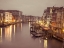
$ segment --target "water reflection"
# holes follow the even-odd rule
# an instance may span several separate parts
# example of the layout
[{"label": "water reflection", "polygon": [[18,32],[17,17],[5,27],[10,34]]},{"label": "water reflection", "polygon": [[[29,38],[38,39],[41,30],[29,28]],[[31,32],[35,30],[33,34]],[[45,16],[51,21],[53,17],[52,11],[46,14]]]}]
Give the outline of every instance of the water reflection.
[{"label": "water reflection", "polygon": [[[58,46],[60,46],[60,47],[56,47],[56,48],[61,48],[61,43],[57,42],[56,40],[53,40],[53,39],[51,40],[51,39],[48,40],[48,39],[47,40],[39,37],[39,38],[38,37],[35,37],[30,35],[30,30],[29,27],[30,27],[30,22],[28,24],[25,24],[25,23],[19,23],[19,24],[12,25],[7,27],[4,27],[4,28],[0,28],[0,48],[53,48],[54,45],[56,45],[57,46],[56,44],[58,44]],[[1,44],[1,42],[3,43]],[[22,30],[22,31],[21,30]],[[8,42],[8,43],[7,42]],[[55,48],[55,47],[54,47]]]},{"label": "water reflection", "polygon": [[30,21],[29,23],[29,29],[30,27]]},{"label": "water reflection", "polygon": [[44,39],[44,48],[47,48],[47,41],[48,40]]},{"label": "water reflection", "polygon": [[2,28],[0,28],[0,42],[2,42]]},{"label": "water reflection", "polygon": [[9,27],[5,28],[5,40],[10,41],[11,41],[12,31],[12,25]]},{"label": "water reflection", "polygon": [[22,29],[22,22],[21,24],[21,31]]},{"label": "water reflection", "polygon": [[14,24],[14,37],[15,35],[15,28],[16,28]]},{"label": "water reflection", "polygon": [[41,44],[41,39],[39,37],[39,41]]},{"label": "water reflection", "polygon": [[[14,37],[14,39],[17,33],[18,32],[22,30],[22,23],[20,24],[11,25],[9,26],[4,28],[4,32],[6,32],[2,35],[4,35],[5,41],[12,41],[12,37]],[[0,36],[2,36],[1,34],[2,30],[1,28],[0,30]],[[1,38],[2,37],[0,37],[0,38]]]}]

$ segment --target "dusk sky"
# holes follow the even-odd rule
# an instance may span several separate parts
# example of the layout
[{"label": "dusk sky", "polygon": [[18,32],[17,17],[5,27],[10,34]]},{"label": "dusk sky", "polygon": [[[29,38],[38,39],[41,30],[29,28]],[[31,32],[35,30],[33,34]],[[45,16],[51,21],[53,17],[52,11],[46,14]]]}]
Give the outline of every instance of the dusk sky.
[{"label": "dusk sky", "polygon": [[10,9],[11,10],[18,10],[22,11],[24,15],[28,15],[41,16],[43,15],[43,11],[48,7],[51,7],[56,6],[54,7],[60,6],[58,7],[64,6],[64,0],[0,0],[0,9],[6,10]]}]

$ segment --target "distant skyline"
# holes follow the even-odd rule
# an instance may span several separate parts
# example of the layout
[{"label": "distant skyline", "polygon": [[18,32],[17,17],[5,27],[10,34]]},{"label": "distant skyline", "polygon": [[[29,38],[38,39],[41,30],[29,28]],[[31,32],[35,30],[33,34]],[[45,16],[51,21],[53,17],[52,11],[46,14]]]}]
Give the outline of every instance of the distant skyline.
[{"label": "distant skyline", "polygon": [[48,7],[54,7],[52,6],[58,7],[62,7],[63,6],[64,8],[64,0],[0,0],[0,9],[7,10],[18,10],[22,11],[24,15],[29,15],[38,16],[42,16],[43,15],[43,11]]}]

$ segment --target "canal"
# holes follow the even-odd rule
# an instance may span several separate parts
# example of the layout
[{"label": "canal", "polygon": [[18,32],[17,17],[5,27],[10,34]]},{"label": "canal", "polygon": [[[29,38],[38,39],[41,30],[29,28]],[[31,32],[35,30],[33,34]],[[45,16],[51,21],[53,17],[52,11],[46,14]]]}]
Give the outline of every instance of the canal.
[{"label": "canal", "polygon": [[12,25],[5,27],[0,27],[0,48],[62,48],[62,42],[60,42],[54,39],[49,39],[45,40],[47,39],[37,38],[33,37],[30,33],[30,23],[17,23],[19,24]]}]

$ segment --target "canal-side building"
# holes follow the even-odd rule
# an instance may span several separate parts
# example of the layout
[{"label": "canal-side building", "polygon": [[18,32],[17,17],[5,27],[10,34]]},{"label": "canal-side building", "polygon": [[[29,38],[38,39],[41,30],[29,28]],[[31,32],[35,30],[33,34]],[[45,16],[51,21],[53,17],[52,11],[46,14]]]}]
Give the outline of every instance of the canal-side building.
[{"label": "canal-side building", "polygon": [[0,26],[4,21],[4,14],[5,16],[4,12],[6,12],[4,10],[0,10]]},{"label": "canal-side building", "polygon": [[29,22],[27,21],[31,22],[34,21],[34,22],[38,20],[38,19],[41,20],[41,17],[37,16],[27,15],[22,15],[22,22]]},{"label": "canal-side building", "polygon": [[6,10],[11,13],[12,13],[13,17],[17,23],[18,22],[21,21],[22,11],[16,10]]},{"label": "canal-side building", "polygon": [[7,22],[20,22],[21,21],[22,11],[14,10],[0,10],[0,23]]},{"label": "canal-side building", "polygon": [[8,12],[5,12],[5,14],[4,19],[5,17],[4,22],[7,23],[5,22],[12,23],[13,22],[12,18],[13,19],[12,13]]},{"label": "canal-side building", "polygon": [[56,7],[52,6],[54,7],[48,7],[46,8],[48,9],[44,10],[43,17],[44,20],[47,25],[47,22],[51,23],[48,25],[50,25],[52,30],[57,33],[60,34],[64,31],[62,31],[64,28],[64,8],[62,7]]}]

